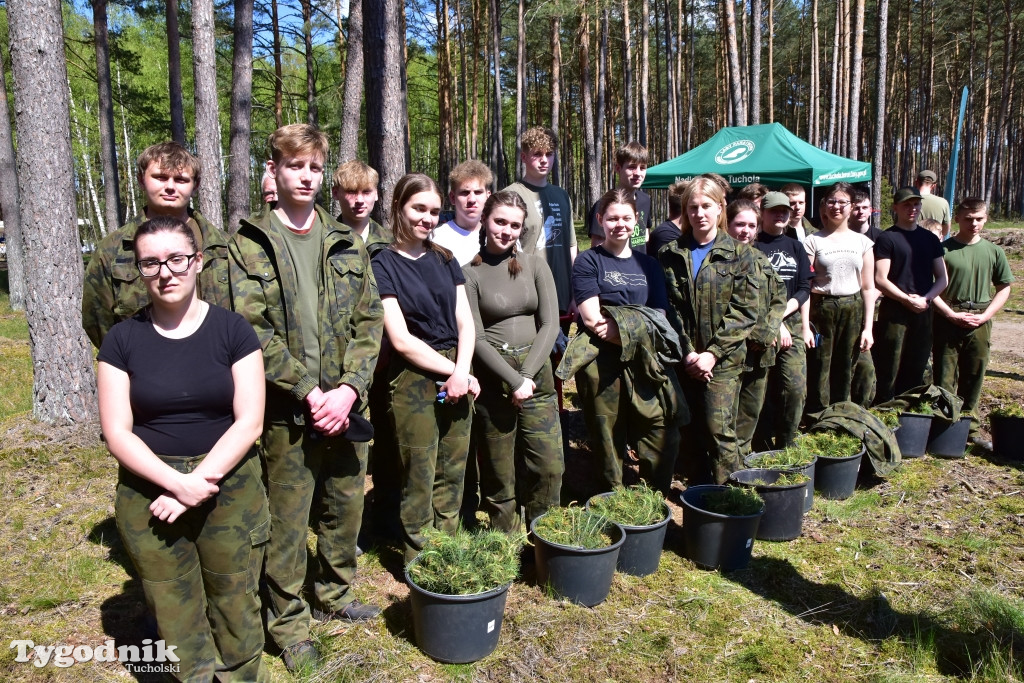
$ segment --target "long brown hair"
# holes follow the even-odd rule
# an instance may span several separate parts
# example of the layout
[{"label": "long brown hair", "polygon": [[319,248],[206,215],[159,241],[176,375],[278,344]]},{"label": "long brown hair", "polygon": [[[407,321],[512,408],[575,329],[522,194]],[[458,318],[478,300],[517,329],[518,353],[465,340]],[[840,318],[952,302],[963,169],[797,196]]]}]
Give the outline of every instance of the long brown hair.
[{"label": "long brown hair", "polygon": [[[414,241],[415,237],[412,231],[412,226],[408,224],[403,211],[404,206],[410,201],[413,196],[421,192],[433,192],[440,199],[442,195],[438,185],[433,179],[423,173],[411,173],[402,177],[396,184],[394,188],[391,206],[391,226],[393,234],[393,244],[405,243]],[[434,243],[429,238],[423,241],[425,247],[442,255],[446,263],[453,258],[452,252]]]},{"label": "long brown hair", "polygon": [[[480,233],[481,249],[483,247],[486,236],[486,228],[487,222],[493,210],[498,207],[508,207],[518,209],[523,213],[524,225],[520,234],[520,241],[522,241],[529,231],[525,224],[527,209],[526,203],[518,193],[507,190],[502,190],[491,195],[486,201],[482,212],[481,221],[482,228]],[[514,244],[511,248],[511,256],[508,260],[508,271],[513,280],[521,272],[522,267],[518,260],[518,247]],[[482,258],[479,252],[471,261],[471,265],[475,267],[482,263]]]}]

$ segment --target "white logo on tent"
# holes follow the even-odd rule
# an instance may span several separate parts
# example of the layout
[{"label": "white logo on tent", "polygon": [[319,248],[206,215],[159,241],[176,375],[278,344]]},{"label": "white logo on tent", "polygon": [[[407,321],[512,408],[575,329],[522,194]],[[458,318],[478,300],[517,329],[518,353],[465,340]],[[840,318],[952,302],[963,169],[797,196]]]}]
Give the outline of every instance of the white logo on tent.
[{"label": "white logo on tent", "polygon": [[739,162],[749,157],[753,152],[755,148],[754,142],[747,139],[734,141],[728,144],[718,151],[715,157],[717,163],[726,165]]}]

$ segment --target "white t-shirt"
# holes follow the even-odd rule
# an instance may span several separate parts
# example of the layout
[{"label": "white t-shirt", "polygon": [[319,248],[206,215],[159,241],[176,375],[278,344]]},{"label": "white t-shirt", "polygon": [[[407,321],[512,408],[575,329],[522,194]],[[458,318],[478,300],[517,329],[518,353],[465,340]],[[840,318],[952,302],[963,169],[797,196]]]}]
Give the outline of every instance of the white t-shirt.
[{"label": "white t-shirt", "polygon": [[460,227],[452,220],[431,230],[431,241],[451,251],[461,267],[469,264],[480,251],[479,228],[471,232]]},{"label": "white t-shirt", "polygon": [[845,296],[855,294],[861,290],[861,276],[864,252],[873,249],[873,243],[864,235],[851,230],[827,236],[820,232],[807,236],[803,243],[814,270],[811,282],[811,292],[836,296]]}]

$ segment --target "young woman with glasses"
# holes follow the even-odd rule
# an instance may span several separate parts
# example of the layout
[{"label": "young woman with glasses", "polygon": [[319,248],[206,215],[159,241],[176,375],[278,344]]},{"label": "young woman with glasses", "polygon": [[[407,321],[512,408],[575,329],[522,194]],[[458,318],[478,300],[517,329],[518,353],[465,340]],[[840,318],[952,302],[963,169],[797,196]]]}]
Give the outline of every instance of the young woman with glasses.
[{"label": "young woman with glasses", "polygon": [[257,588],[270,521],[259,461],[253,447],[262,427],[265,383],[261,346],[253,329],[241,316],[197,299],[196,282],[203,256],[190,229],[177,218],[158,217],[141,224],[134,238],[135,261],[151,298],[150,306],[112,328],[99,350],[98,381],[101,426],[108,448],[120,464],[114,512],[122,540],[140,575],[146,599],[164,642],[177,647],[181,680],[258,680],[264,676],[260,665],[264,639]]},{"label": "young woman with glasses", "polygon": [[816,352],[810,355],[807,411],[814,412],[837,402],[850,400],[853,370],[860,354],[868,353],[873,343],[872,330],[875,294],[873,245],[870,238],[848,227],[854,189],[849,183],[840,182],[827,189],[819,202],[823,227],[820,231],[807,237],[804,243],[812,268],[810,319],[820,336]]}]

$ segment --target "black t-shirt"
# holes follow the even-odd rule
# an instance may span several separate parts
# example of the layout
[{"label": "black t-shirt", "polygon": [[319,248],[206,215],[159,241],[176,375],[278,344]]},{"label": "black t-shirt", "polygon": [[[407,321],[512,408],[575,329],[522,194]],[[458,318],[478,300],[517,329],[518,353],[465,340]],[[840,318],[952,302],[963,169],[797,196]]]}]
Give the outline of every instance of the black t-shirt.
[{"label": "black t-shirt", "polygon": [[898,289],[906,294],[926,295],[934,283],[933,261],[943,257],[943,249],[938,237],[928,230],[918,227],[912,230],[906,230],[893,226],[882,233],[874,245],[875,260],[890,259],[888,278]]},{"label": "black t-shirt", "polygon": [[878,241],[878,238],[882,235],[883,231],[878,228],[873,226],[869,226],[868,228],[863,234],[870,239],[873,243]]},{"label": "black t-shirt", "polygon": [[193,457],[207,453],[234,422],[233,404],[234,386],[231,370],[233,363],[262,348],[253,328],[241,315],[210,304],[205,320],[193,334],[183,339],[171,339],[158,334],[150,321],[147,309],[115,325],[104,340],[97,359],[127,373],[130,379],[129,396],[133,419],[133,431],[155,454],[178,457]]},{"label": "black t-shirt", "polygon": [[805,248],[797,239],[783,235],[775,236],[759,231],[754,245],[767,256],[773,268],[785,283],[787,291],[787,299],[795,299],[801,305],[809,299],[810,293],[810,264]]},{"label": "black t-shirt", "polygon": [[418,259],[410,259],[391,249],[383,249],[371,262],[380,297],[396,297],[401,307],[409,332],[437,351],[456,347],[458,340],[458,331],[455,312],[457,286],[465,283],[465,279],[457,260],[453,258],[446,262],[440,253],[430,250]]},{"label": "black t-shirt", "polygon": [[574,297],[577,304],[598,295],[601,305],[643,305],[664,310],[668,309],[667,292],[663,272],[657,261],[646,254],[632,253],[630,257],[624,258],[615,257],[599,245],[578,255],[574,265],[573,274]]},{"label": "black t-shirt", "polygon": [[[652,221],[651,212],[652,199],[649,194],[641,190],[636,190],[635,199],[637,212],[636,223],[630,242],[631,249],[635,252],[647,253],[646,246],[651,230]],[[599,202],[595,202],[588,213],[587,222],[589,226],[589,235],[603,237],[604,230],[599,221],[597,213]],[[657,252],[652,250],[652,254]]]},{"label": "black t-shirt", "polygon": [[679,227],[671,221],[665,221],[657,226],[651,233],[648,245],[648,253],[655,257],[663,246],[677,239],[681,236],[681,231]]}]

